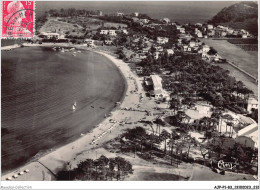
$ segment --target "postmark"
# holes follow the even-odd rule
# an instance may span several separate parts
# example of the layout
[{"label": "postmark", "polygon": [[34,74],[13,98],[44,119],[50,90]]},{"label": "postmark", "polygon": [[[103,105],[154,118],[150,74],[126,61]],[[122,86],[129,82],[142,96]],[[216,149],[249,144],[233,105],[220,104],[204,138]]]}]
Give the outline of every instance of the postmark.
[{"label": "postmark", "polygon": [[3,1],[2,4],[2,38],[5,39],[21,39],[32,38],[34,37],[35,29],[35,2],[33,1]]}]

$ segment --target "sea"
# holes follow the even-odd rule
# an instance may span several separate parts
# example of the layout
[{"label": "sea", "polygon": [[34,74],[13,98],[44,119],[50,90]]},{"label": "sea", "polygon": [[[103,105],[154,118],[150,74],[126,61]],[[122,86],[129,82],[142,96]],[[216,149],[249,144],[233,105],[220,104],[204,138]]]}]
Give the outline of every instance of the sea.
[{"label": "sea", "polygon": [[[77,52],[75,57],[71,51],[67,52],[55,51],[51,48],[43,47],[25,47],[2,52],[1,69],[2,69],[1,104],[1,160],[3,173],[21,166],[42,154],[56,148],[73,141],[90,131],[104,119],[105,114],[109,113],[115,107],[115,103],[121,100],[124,94],[125,88],[124,79],[117,68],[112,62],[102,55],[89,51]],[[76,101],[76,109],[72,110],[72,106]]]},{"label": "sea", "polygon": [[237,1],[88,1],[84,2],[76,1],[57,1],[49,2],[40,1],[36,3],[36,14],[40,15],[51,9],[56,9],[60,10],[61,8],[65,9],[70,8],[92,10],[101,10],[105,14],[109,14],[119,12],[126,14],[137,12],[149,15],[151,18],[160,19],[166,17],[170,19],[175,22],[178,22],[182,24],[187,23],[191,23],[193,24],[198,22],[203,23],[209,20],[225,7],[227,7],[233,4],[237,3]]}]

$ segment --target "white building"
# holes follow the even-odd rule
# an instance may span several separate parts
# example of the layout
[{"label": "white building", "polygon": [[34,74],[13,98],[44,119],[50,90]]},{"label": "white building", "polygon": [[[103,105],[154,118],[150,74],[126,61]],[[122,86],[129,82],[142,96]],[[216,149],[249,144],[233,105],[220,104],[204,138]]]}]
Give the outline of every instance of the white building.
[{"label": "white building", "polygon": [[140,23],[141,22],[145,24],[149,23],[149,20],[147,19],[140,19]]},{"label": "white building", "polygon": [[181,45],[182,43],[182,39],[178,39],[178,45]]},{"label": "white building", "polygon": [[168,55],[173,55],[174,53],[175,52],[171,49],[167,49],[166,51]]},{"label": "white building", "polygon": [[139,16],[139,13],[138,12],[134,12],[134,16],[137,17]]},{"label": "white building", "polygon": [[101,29],[100,34],[103,34],[107,35],[109,31],[110,30],[102,30]]},{"label": "white building", "polygon": [[198,31],[197,33],[197,37],[200,38],[204,37],[203,36],[201,31]]},{"label": "white building", "polygon": [[210,47],[208,45],[204,45],[202,48],[202,51],[206,53],[210,51]]},{"label": "white building", "polygon": [[104,41],[105,45],[111,45],[113,43],[112,40],[106,40]]},{"label": "white building", "polygon": [[116,34],[116,30],[109,30],[109,35],[114,36],[118,35]]},{"label": "white building", "polygon": [[208,31],[209,30],[213,30],[214,28],[214,26],[209,24],[207,26]]},{"label": "white building", "polygon": [[180,33],[184,34],[185,32],[185,28],[181,28],[179,29]]},{"label": "white building", "polygon": [[95,46],[94,41],[95,40],[89,39],[85,39],[84,42],[84,44],[90,47],[94,47]]},{"label": "white building", "polygon": [[202,27],[202,24],[200,23],[196,23],[195,26]]},{"label": "white building", "polygon": [[166,23],[169,23],[170,21],[170,19],[168,18],[163,18],[162,21]]},{"label": "white building", "polygon": [[158,59],[160,54],[160,52],[155,52],[154,55],[154,59]]},{"label": "white building", "polygon": [[230,28],[228,28],[227,31],[229,34],[233,34],[234,30]]},{"label": "white building", "polygon": [[98,12],[98,16],[103,16],[103,12],[99,10],[96,12]]},{"label": "white building", "polygon": [[60,35],[61,34],[55,33],[47,32],[44,32],[40,33],[40,35],[41,36],[45,39],[59,39]]},{"label": "white building", "polygon": [[191,47],[195,47],[196,46],[196,42],[194,41],[190,41],[189,46]]},{"label": "white building", "polygon": [[[258,148],[258,125],[254,120],[253,123],[242,129],[238,131],[237,136],[237,138],[239,141],[242,145],[251,146],[249,145],[252,143],[249,142],[248,142],[247,138],[238,138],[239,137],[243,137],[241,136],[247,137],[253,140],[254,142],[254,147],[257,148]],[[247,143],[250,143],[250,144],[249,144]],[[253,148],[252,146],[251,148]]]},{"label": "white building", "polygon": [[218,24],[217,28],[223,29],[224,27],[225,26],[219,25]]},{"label": "white building", "polygon": [[125,34],[128,34],[128,31],[125,29],[124,29],[121,31]]},{"label": "white building", "polygon": [[247,36],[248,35],[244,34],[243,33],[242,38],[247,38]]},{"label": "white building", "polygon": [[250,114],[252,111],[251,112],[252,108],[257,109],[258,109],[258,103],[257,99],[256,99],[252,97],[251,96],[248,100],[248,103],[247,110]]},{"label": "white building", "polygon": [[165,37],[157,37],[157,43],[159,44],[163,44],[168,43],[169,39]]},{"label": "white building", "polygon": [[116,35],[116,30],[101,30],[100,33],[101,34],[107,35],[116,36],[117,34]]},{"label": "white building", "polygon": [[150,77],[152,81],[153,90],[153,94],[154,94],[156,99],[160,99],[163,98],[162,84],[161,83],[162,79],[157,75],[150,75]]},{"label": "white building", "polygon": [[188,45],[183,45],[183,50],[186,51],[188,50]]},{"label": "white building", "polygon": [[117,12],[116,15],[119,16],[123,16],[125,14],[121,12]]}]

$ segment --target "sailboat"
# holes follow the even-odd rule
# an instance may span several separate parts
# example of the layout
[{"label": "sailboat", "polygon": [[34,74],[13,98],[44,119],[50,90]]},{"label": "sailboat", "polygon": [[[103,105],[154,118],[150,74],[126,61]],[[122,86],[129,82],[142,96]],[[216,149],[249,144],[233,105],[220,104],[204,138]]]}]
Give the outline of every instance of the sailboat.
[{"label": "sailboat", "polygon": [[76,109],[76,105],[77,107],[76,102],[76,100],[72,106],[72,110],[75,111]]}]

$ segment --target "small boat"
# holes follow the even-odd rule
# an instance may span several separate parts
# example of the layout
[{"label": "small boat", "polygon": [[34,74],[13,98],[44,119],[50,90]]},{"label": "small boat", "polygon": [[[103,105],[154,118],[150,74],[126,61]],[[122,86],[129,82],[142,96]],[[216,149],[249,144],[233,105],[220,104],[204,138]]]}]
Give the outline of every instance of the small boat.
[{"label": "small boat", "polygon": [[75,100],[73,106],[72,104],[72,109],[73,111],[77,109],[76,108],[77,105]]}]

